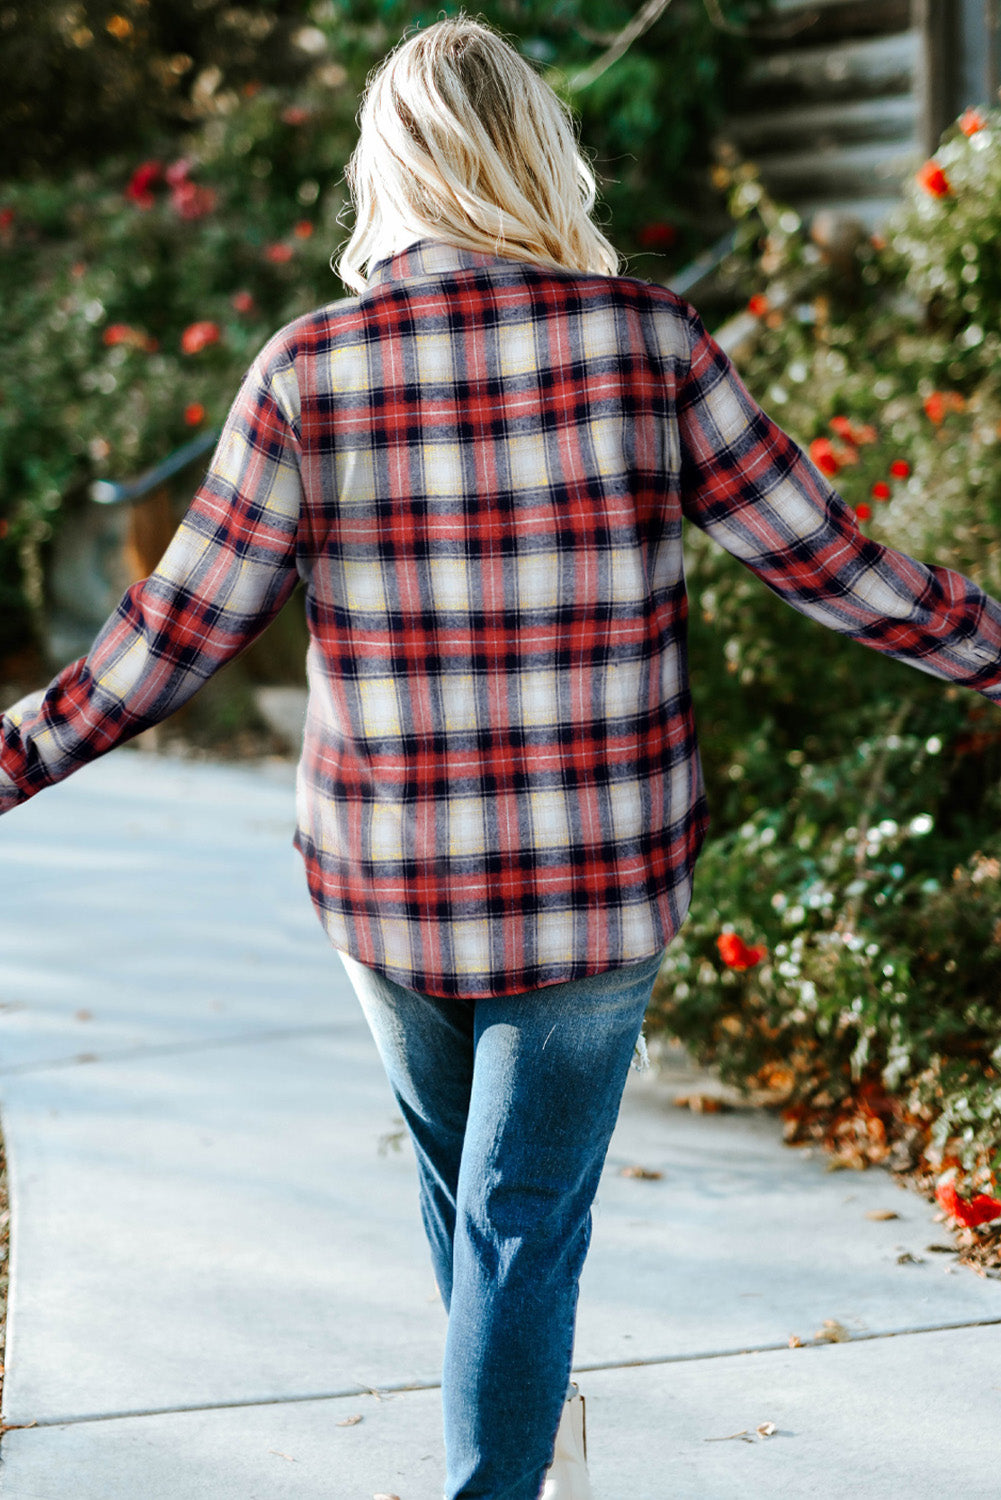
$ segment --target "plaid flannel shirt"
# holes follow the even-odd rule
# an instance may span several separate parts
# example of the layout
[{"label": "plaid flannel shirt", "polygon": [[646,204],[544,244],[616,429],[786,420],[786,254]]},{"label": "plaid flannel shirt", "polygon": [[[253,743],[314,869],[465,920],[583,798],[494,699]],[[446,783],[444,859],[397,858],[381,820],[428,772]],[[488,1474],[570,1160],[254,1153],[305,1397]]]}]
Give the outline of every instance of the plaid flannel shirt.
[{"label": "plaid flannel shirt", "polygon": [[962,574],[923,564],[860,535],[854,516],[795,444],[761,412],[691,307],[670,291],[635,279],[564,272],[425,240],[376,266],[367,290],[294,321],[266,345],[238,393],[206,477],[154,575],[129,590],[87,656],[0,719],[0,810],[8,809],[172,712],[270,622],[302,578],[309,624],[309,709],[299,773],[297,835],[313,900],[333,945],[407,986],[441,995],[505,994],[589,975],[655,954],[682,925],[708,820],[688,680],[681,519],[693,521],[800,612],[875,649],[1001,701],[1001,605]]}]

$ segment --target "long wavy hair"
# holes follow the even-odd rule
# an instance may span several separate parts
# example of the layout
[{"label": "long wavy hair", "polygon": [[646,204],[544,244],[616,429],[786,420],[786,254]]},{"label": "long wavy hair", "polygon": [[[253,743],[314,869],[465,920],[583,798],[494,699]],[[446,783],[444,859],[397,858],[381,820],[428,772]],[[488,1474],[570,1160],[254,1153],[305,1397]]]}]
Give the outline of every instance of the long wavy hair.
[{"label": "long wavy hair", "polygon": [[491,254],[587,272],[616,274],[620,264],[618,253],[592,219],[597,195],[594,173],[580,151],[572,114],[534,69],[498,32],[461,14],[405,36],[370,74],[359,114],[360,136],[345,172],[356,215],[353,231],[333,266],[350,290],[363,292],[371,265],[414,239],[428,237]]}]

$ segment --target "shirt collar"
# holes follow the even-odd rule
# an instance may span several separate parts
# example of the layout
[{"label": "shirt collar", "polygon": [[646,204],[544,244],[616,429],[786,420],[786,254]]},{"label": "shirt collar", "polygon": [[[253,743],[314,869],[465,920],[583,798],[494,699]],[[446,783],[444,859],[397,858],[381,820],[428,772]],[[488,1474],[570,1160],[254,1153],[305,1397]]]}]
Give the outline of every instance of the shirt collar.
[{"label": "shirt collar", "polygon": [[501,257],[487,252],[470,249],[430,238],[425,238],[416,241],[394,255],[382,259],[370,269],[367,279],[368,289],[387,282],[505,262],[511,263],[511,257]]}]

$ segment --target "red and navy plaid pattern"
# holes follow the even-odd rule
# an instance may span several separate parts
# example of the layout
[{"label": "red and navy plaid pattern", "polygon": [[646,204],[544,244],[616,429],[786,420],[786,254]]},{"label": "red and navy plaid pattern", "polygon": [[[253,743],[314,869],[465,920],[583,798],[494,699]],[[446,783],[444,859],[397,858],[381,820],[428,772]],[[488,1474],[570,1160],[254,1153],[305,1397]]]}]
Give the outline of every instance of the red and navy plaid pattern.
[{"label": "red and navy plaid pattern", "polygon": [[853,515],[793,442],[759,410],[691,308],[668,290],[628,278],[562,272],[424,240],[376,268],[367,291],[297,320],[271,341],[247,374],[204,482],[155,574],[129,591],[87,656],[1,720],[0,809],[7,809],[168,714],[267,625],[302,578],[310,627],[308,719],[299,776],[297,836],[314,902],[334,945],[407,986],[442,995],[504,994],[589,975],[655,954],[681,926],[708,821],[689,690],[681,532],[686,515],[797,609],[835,630],[937,675],[1001,700],[1001,606],[962,574],[919,563],[861,536]]}]

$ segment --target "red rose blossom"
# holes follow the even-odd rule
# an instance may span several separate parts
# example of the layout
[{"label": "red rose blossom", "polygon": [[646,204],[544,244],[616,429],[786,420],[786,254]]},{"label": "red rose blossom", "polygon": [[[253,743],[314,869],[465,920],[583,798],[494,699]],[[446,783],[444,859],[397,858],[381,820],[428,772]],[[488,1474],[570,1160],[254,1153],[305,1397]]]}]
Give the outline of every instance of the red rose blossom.
[{"label": "red rose blossom", "polygon": [[164,175],[166,182],[171,188],[175,188],[188,180],[194,164],[190,158],[180,158],[165,169]]},{"label": "red rose blossom", "polygon": [[293,250],[291,246],[281,242],[276,242],[265,247],[264,258],[273,264],[286,264],[293,258]]},{"label": "red rose blossom", "polygon": [[187,426],[194,427],[200,425],[204,419],[205,413],[205,408],[200,402],[192,402],[185,407],[184,414],[184,421]]},{"label": "red rose blossom", "polygon": [[932,393],[924,400],[923,407],[926,414],[933,423],[937,425],[941,423],[945,414],[945,404],[943,394],[937,391]]},{"label": "red rose blossom", "polygon": [[821,437],[812,441],[809,446],[809,456],[816,467],[826,476],[831,477],[837,474],[842,465],[830,441],[826,438]]},{"label": "red rose blossom", "polygon": [[155,201],[151,190],[163,177],[163,167],[161,161],[150,160],[140,164],[133,172],[125,191],[124,196],[142,210],[150,209]]},{"label": "red rose blossom", "polygon": [[658,221],[643,226],[639,232],[638,239],[641,246],[646,249],[655,250],[665,250],[670,248],[676,243],[678,236],[678,231],[672,223],[665,221]]},{"label": "red rose blossom", "polygon": [[297,238],[304,239],[310,238],[314,232],[314,226],[310,220],[300,220],[295,224],[293,232]]},{"label": "red rose blossom", "polygon": [[923,408],[926,414],[935,425],[939,425],[947,412],[952,411],[958,412],[964,410],[966,405],[965,399],[959,392],[946,392],[934,391],[923,401]]},{"label": "red rose blossom", "polygon": [[1001,1202],[984,1194],[975,1195],[971,1200],[965,1200],[960,1197],[954,1179],[937,1185],[935,1197],[940,1206],[964,1227],[974,1227],[988,1222],[1001,1216]]},{"label": "red rose blossom", "polygon": [[217,323],[207,320],[193,322],[184,331],[181,338],[181,348],[184,353],[190,355],[195,354],[218,342],[220,338],[220,329]]},{"label": "red rose blossom", "polygon": [[748,300],[747,309],[754,317],[762,317],[770,310],[770,302],[767,296],[761,293],[756,293]]},{"label": "red rose blossom", "polygon": [[916,175],[916,180],[925,192],[936,198],[944,198],[950,196],[952,191],[948,178],[942,168],[933,159],[926,162]]},{"label": "red rose blossom", "polygon": [[969,107],[963,113],[958,122],[960,129],[965,136],[971,137],[986,127],[988,121],[982,111],[974,107]]},{"label": "red rose blossom", "polygon": [[893,461],[890,466],[890,473],[894,478],[905,479],[911,474],[911,465],[905,460],[898,459]]},{"label": "red rose blossom", "polygon": [[231,298],[231,304],[238,313],[247,314],[253,311],[255,306],[253,295],[248,290],[241,290],[234,293]]},{"label": "red rose blossom", "polygon": [[855,508],[855,513],[858,520],[865,521],[871,519],[872,513],[871,507],[866,502],[861,502]]},{"label": "red rose blossom", "polygon": [[111,347],[128,343],[134,344],[138,338],[143,337],[129,325],[122,323],[114,323],[107,326],[102,335],[102,341],[106,346]]},{"label": "red rose blossom", "polygon": [[871,492],[872,498],[878,501],[886,501],[890,499],[892,491],[890,485],[883,481],[878,481],[872,487]]},{"label": "red rose blossom", "polygon": [[726,966],[737,971],[744,971],[757,965],[766,956],[767,948],[763,945],[750,947],[737,933],[729,932],[717,937],[716,943],[721,959]]},{"label": "red rose blossom", "polygon": [[171,205],[180,218],[187,220],[197,220],[212,212],[217,204],[217,195],[212,189],[184,179],[175,185],[171,192]]}]

